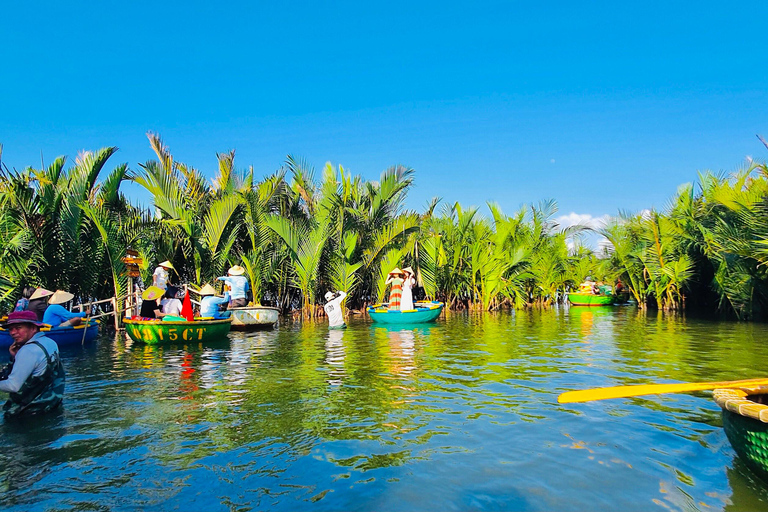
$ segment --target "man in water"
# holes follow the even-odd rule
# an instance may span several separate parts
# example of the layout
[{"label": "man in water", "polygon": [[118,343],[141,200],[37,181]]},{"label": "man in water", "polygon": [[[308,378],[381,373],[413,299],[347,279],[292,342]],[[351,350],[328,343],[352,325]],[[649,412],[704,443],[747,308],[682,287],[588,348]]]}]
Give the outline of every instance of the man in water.
[{"label": "man in water", "polygon": [[35,313],[31,311],[11,312],[3,327],[8,330],[14,342],[9,349],[12,361],[0,371],[0,390],[10,393],[8,401],[4,404],[3,409],[6,417],[16,417],[46,412],[56,409],[62,403],[65,384],[65,376],[57,344],[52,340],[40,332],[41,323],[37,321]]},{"label": "man in water", "polygon": [[326,302],[324,309],[329,319],[329,329],[342,329],[346,328],[342,311],[341,304],[347,294],[343,291],[339,291],[335,294],[329,290],[325,295]]}]

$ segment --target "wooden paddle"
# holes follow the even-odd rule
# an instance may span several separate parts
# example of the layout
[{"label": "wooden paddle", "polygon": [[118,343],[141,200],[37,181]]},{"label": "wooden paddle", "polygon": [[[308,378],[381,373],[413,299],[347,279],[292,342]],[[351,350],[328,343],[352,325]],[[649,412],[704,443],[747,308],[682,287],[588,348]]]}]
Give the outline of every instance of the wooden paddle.
[{"label": "wooden paddle", "polygon": [[563,393],[558,397],[558,403],[572,403],[592,401],[616,398],[624,398],[644,395],[670,393],[678,393],[723,388],[735,388],[768,385],[768,377],[759,379],[753,379],[730,381],[711,382],[639,385],[610,387],[571,391]]}]

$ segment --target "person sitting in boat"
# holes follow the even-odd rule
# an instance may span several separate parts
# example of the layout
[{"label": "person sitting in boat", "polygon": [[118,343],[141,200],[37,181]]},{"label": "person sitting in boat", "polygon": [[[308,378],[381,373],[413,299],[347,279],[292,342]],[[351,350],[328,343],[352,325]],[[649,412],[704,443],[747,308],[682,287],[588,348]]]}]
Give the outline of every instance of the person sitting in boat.
[{"label": "person sitting in boat", "polygon": [[328,291],[325,295],[326,302],[324,308],[329,320],[329,329],[341,329],[346,328],[342,310],[341,303],[347,295],[345,291],[339,291],[335,293]]},{"label": "person sitting in boat", "polygon": [[153,274],[153,285],[163,290],[167,288],[169,281],[169,270],[175,270],[173,266],[170,261],[166,260],[159,264],[155,270]]},{"label": "person sitting in boat", "polygon": [[24,311],[28,309],[30,296],[31,297],[34,293],[37,288],[28,286],[23,289],[22,293],[22,297],[17,301],[15,306],[14,311]]},{"label": "person sitting in boat", "polygon": [[28,307],[27,309],[35,313],[39,322],[43,322],[43,317],[45,312],[48,307],[48,299],[54,292],[41,288],[37,288],[34,293],[30,297]]},{"label": "person sitting in boat", "polygon": [[229,286],[230,300],[229,307],[246,307],[248,302],[247,297],[249,289],[249,284],[247,278],[242,274],[245,274],[245,268],[236,264],[228,270],[228,276],[218,277],[216,280],[223,281]]},{"label": "person sitting in boat", "polygon": [[163,290],[155,286],[151,286],[142,293],[142,302],[139,315],[142,319],[149,320],[153,320],[163,316],[160,300],[164,294]]},{"label": "person sitting in boat", "polygon": [[620,279],[617,279],[617,280],[616,284],[614,288],[617,295],[622,294],[625,290],[625,288],[623,284]]},{"label": "person sitting in boat", "polygon": [[411,267],[407,267],[403,270],[404,274],[404,278],[402,286],[402,294],[400,308],[401,311],[408,311],[414,309],[412,290],[416,283],[414,270]]},{"label": "person sitting in boat", "polygon": [[82,324],[83,320],[91,311],[76,312],[70,312],[61,305],[70,301],[74,298],[74,295],[65,291],[57,290],[48,301],[49,305],[43,316],[43,323],[51,325],[52,327],[77,326]]},{"label": "person sitting in boat", "polygon": [[181,314],[183,306],[182,302],[176,296],[178,292],[177,288],[173,286],[168,286],[165,292],[163,299],[161,300],[162,314],[157,316],[161,317],[168,316],[181,317]]},{"label": "person sitting in boat", "polygon": [[580,286],[578,292],[584,294],[591,294],[596,295],[600,292],[596,282],[592,280],[592,277],[587,277],[585,281]]},{"label": "person sitting in boat", "polygon": [[223,297],[216,296],[216,290],[210,284],[206,284],[200,291],[199,293],[201,297],[200,304],[200,316],[204,318],[208,317],[217,319],[228,318],[230,314],[229,312],[222,313],[220,310],[220,305],[227,304],[230,300],[229,292],[225,292]]},{"label": "person sitting in boat", "polygon": [[389,274],[385,284],[390,284],[392,285],[389,299],[388,310],[393,311],[399,311],[401,308],[402,286],[405,276],[402,270],[398,268],[394,268]]},{"label": "person sitting in boat", "polygon": [[10,347],[11,362],[0,371],[0,390],[9,393],[9,398],[3,407],[5,417],[16,417],[50,411],[59,407],[63,400],[65,381],[65,374],[60,359],[58,346],[54,341],[39,331],[42,324],[38,321],[35,313],[29,310],[11,313],[3,327],[8,330],[14,342]]}]

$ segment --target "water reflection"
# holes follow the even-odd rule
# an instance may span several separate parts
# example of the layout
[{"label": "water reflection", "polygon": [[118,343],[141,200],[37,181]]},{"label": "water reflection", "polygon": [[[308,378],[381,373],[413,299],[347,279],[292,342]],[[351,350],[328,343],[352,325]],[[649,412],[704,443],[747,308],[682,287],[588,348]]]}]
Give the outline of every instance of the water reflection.
[{"label": "water reflection", "polygon": [[62,351],[68,378],[64,411],[28,428],[0,423],[0,501],[5,509],[93,508],[290,509],[316,507],[324,509],[578,509],[767,510],[766,484],[751,478],[730,449],[719,422],[719,410],[706,393],[563,405],[556,404],[556,394],[569,389],[652,381],[747,378],[760,376],[767,353],[765,325],[722,323],[640,311],[635,308],[562,308],[512,313],[454,313],[432,325],[383,327],[356,318],[347,330],[329,331],[324,323],[288,323],[273,331],[235,333],[218,343],[152,346],[131,343],[123,334],[101,339],[95,346]]}]

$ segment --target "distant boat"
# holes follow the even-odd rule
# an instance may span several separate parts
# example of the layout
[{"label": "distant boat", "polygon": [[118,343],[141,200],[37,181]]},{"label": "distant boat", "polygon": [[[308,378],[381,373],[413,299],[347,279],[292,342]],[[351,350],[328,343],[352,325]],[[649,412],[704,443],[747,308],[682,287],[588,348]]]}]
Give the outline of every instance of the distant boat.
[{"label": "distant boat", "polygon": [[270,328],[274,326],[278,320],[279,312],[278,308],[263,306],[253,306],[249,307],[228,308],[231,314],[232,323],[230,327],[234,330],[245,330],[261,328]]},{"label": "distant boat", "polygon": [[575,306],[608,306],[613,305],[615,299],[613,295],[599,295],[591,294],[569,293],[568,298],[571,304]]},{"label": "distant boat", "polygon": [[398,310],[389,311],[387,303],[378,304],[368,307],[367,311],[372,320],[377,323],[392,324],[424,323],[436,320],[443,310],[444,303],[436,301],[430,302],[417,302],[414,309],[402,311]]},{"label": "distant boat", "polygon": [[[58,346],[74,345],[92,341],[98,336],[98,332],[99,320],[91,320],[86,324],[74,327],[70,326],[60,327],[55,327],[47,326],[41,328],[41,332],[51,339],[56,342]],[[10,347],[13,341],[8,331],[0,327],[0,348]]]},{"label": "distant boat", "polygon": [[150,344],[199,342],[218,341],[225,339],[230,330],[232,318],[188,321],[139,320],[123,318],[127,334],[136,342]]}]

